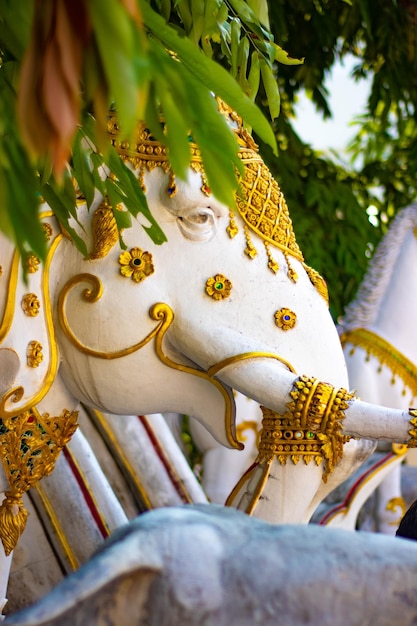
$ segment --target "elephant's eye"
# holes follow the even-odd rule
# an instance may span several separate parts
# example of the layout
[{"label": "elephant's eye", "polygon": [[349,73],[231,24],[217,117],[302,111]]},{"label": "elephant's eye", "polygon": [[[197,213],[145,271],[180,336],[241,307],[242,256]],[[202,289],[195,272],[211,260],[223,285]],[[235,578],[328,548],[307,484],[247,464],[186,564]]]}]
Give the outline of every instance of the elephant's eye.
[{"label": "elephant's eye", "polygon": [[195,241],[208,241],[215,234],[216,228],[216,223],[214,211],[209,207],[197,207],[185,211],[177,218],[179,227],[183,235],[188,239]]},{"label": "elephant's eye", "polygon": [[195,215],[192,215],[188,218],[190,222],[197,224],[202,224],[207,223],[208,219],[209,221],[209,216],[205,213],[199,213]]}]

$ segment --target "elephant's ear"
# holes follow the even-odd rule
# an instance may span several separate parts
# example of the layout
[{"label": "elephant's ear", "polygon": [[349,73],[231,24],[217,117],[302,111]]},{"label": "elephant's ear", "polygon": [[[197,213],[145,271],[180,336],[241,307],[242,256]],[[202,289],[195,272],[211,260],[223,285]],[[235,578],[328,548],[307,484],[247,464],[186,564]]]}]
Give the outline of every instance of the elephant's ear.
[{"label": "elephant's ear", "polygon": [[52,317],[49,289],[49,267],[54,252],[62,236],[57,220],[50,213],[43,216],[43,227],[48,243],[48,254],[45,264],[41,264],[36,256],[29,254],[23,261],[27,270],[27,280],[25,281],[21,258],[11,242],[0,236],[0,377],[0,418],[15,416],[34,406],[46,395],[56,376],[58,365],[58,356]]}]

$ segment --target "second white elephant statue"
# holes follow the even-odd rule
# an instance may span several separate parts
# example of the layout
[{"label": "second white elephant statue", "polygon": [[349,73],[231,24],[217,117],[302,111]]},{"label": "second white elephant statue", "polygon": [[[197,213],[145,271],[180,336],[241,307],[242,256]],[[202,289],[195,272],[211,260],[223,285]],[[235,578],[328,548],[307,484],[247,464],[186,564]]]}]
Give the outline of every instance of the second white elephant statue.
[{"label": "second white elephant statue", "polygon": [[412,541],[380,535],[314,526],[273,525],[249,517],[237,511],[213,505],[200,505],[189,507],[162,509],[144,514],[116,533],[88,563],[35,605],[6,619],[5,626],[102,626],[179,626],[230,626],[302,626],[306,625],[336,626],[413,626],[417,613],[415,583],[417,572],[417,545]]}]

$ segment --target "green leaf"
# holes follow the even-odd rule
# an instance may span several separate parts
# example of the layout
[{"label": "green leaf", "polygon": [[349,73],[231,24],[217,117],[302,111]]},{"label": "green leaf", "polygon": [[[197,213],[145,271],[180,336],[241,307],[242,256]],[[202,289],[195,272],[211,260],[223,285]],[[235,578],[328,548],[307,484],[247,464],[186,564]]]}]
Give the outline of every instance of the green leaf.
[{"label": "green leaf", "polygon": [[159,9],[160,14],[167,20],[168,22],[171,14],[171,0],[158,0],[157,4]]},{"label": "green leaf", "polygon": [[41,187],[42,196],[51,208],[59,221],[70,235],[77,248],[83,255],[86,259],[88,256],[88,251],[84,241],[69,223],[69,212],[66,204],[63,200],[63,194],[57,192],[51,184],[50,182]]},{"label": "green leaf", "polygon": [[191,40],[197,44],[199,42],[205,27],[205,0],[191,0],[192,23],[192,27],[189,36]]},{"label": "green leaf", "polygon": [[218,41],[220,41],[218,34],[218,23],[220,11],[220,7],[222,6],[222,0],[205,0],[205,25],[203,33],[203,36],[208,36],[212,37]]},{"label": "green leaf", "polygon": [[249,126],[253,128],[259,137],[277,153],[276,140],[272,128],[258,108],[242,91],[238,84],[226,70],[213,61],[205,57],[203,53],[199,51],[193,43],[186,39],[181,39],[175,31],[144,2],[142,9],[144,20],[148,29],[165,44],[167,48],[175,52],[189,72],[197,79],[198,83],[212,91],[226,102],[240,115]]},{"label": "green leaf", "polygon": [[247,0],[248,4],[258,20],[270,31],[270,26],[268,10],[268,4],[267,0]]},{"label": "green leaf", "polygon": [[160,103],[165,124],[165,132],[162,137],[162,142],[168,149],[170,163],[177,176],[184,179],[190,163],[191,157],[189,141],[189,135],[190,127],[186,116],[188,107],[184,94],[184,87],[181,75],[178,71],[178,62],[174,60],[157,46],[155,50],[159,71],[155,79],[155,89]]},{"label": "green leaf", "polygon": [[230,35],[231,39],[230,43],[231,55],[231,75],[236,78],[238,74],[238,60],[239,50],[240,34],[241,26],[240,21],[232,18],[230,25]]},{"label": "green leaf", "polygon": [[78,130],[73,145],[72,159],[73,163],[73,173],[77,181],[80,190],[86,199],[87,205],[90,207],[94,199],[95,191],[95,183],[89,159],[89,155],[86,149],[82,145],[82,141],[83,137],[82,133]]},{"label": "green leaf", "polygon": [[304,63],[304,58],[296,58],[290,57],[286,51],[278,45],[276,43],[272,43],[275,53],[274,55],[274,59],[282,64],[287,65],[299,65]]},{"label": "green leaf", "polygon": [[272,119],[278,117],[280,109],[280,96],[278,87],[278,83],[276,79],[273,74],[272,70],[262,57],[260,60],[260,67],[262,79],[265,89],[267,96],[270,113]]},{"label": "green leaf", "polygon": [[110,178],[106,179],[106,185],[107,193],[109,200],[114,212],[117,208],[119,204],[123,204],[125,200],[125,195],[123,191],[118,182],[117,182]]},{"label": "green leaf", "polygon": [[[188,35],[192,27],[192,15],[189,0],[177,0],[175,3],[175,7],[177,10],[181,20],[184,25],[185,30]],[[141,7],[142,11],[143,16],[143,7]]]},{"label": "green leaf", "polygon": [[131,214],[125,211],[121,211],[113,208],[113,215],[114,215],[119,234],[119,245],[124,251],[127,247],[123,239],[123,229],[131,227]]},{"label": "green leaf", "polygon": [[130,228],[132,225],[132,218],[130,213],[126,211],[122,211],[117,209],[113,209],[113,212],[119,231],[122,231],[123,229]]},{"label": "green leaf", "polygon": [[0,35],[1,47],[3,51],[7,50],[16,60],[21,60],[28,46],[33,16],[33,3],[26,0],[15,0],[8,2],[4,1],[1,3],[0,16]]},{"label": "green leaf", "polygon": [[238,156],[238,145],[235,135],[228,126],[224,117],[218,114],[217,104],[208,91],[197,87],[195,79],[182,69],[183,78],[190,96],[190,112],[192,116],[193,128],[193,139],[197,144],[202,155],[205,172],[207,176],[209,185],[214,195],[222,202],[230,206],[234,205],[234,192],[237,187],[237,170],[242,171],[242,163]]},{"label": "green leaf", "polygon": [[228,0],[230,4],[233,8],[240,19],[252,32],[256,37],[262,40],[272,40],[273,38],[272,34],[263,28],[255,14],[251,8],[248,3],[243,0]]},{"label": "green leaf", "polygon": [[259,89],[260,79],[260,61],[258,52],[254,51],[251,56],[251,62],[250,69],[248,77],[249,95],[253,101],[257,94]]},{"label": "green leaf", "polygon": [[239,44],[238,61],[238,81],[245,93],[248,94],[249,92],[249,88],[246,77],[250,46],[248,39],[245,35],[241,40]]},{"label": "green leaf", "polygon": [[130,213],[136,217],[139,212],[142,213],[151,225],[145,229],[151,237],[155,244],[159,245],[166,241],[166,237],[150,211],[144,194],[134,173],[126,166],[113,148],[110,149],[108,164],[111,170],[118,178],[118,182],[113,181],[109,177],[106,181],[107,191],[110,197],[110,193],[118,194],[118,198],[116,201],[114,195],[110,199],[114,207],[120,202],[124,204]]},{"label": "green leaf", "polygon": [[133,131],[137,120],[138,88],[135,67],[132,61],[136,52],[134,41],[134,26],[126,8],[119,0],[107,0],[105,11],[100,0],[89,0],[89,8],[94,26],[94,31],[102,63],[111,92],[111,97],[115,100],[121,127],[124,137],[128,137]]},{"label": "green leaf", "polygon": [[3,221],[6,227],[11,226],[19,251],[23,254],[25,248],[29,248],[44,261],[46,254],[46,241],[39,220],[38,211],[40,202],[37,178],[17,135],[16,128],[11,124],[8,133],[2,139],[3,158],[2,169],[2,177],[5,184],[5,190],[6,206],[2,208],[7,210],[7,216]]},{"label": "green leaf", "polygon": [[13,228],[13,236],[17,244],[21,254],[28,248],[43,260],[46,258],[46,249],[44,233],[41,228],[38,216],[39,200],[34,193],[29,196],[27,187],[25,190],[24,179],[16,176],[17,171],[7,170],[3,171],[8,200],[8,211],[6,221],[6,226]]},{"label": "green leaf", "polygon": [[74,220],[78,221],[77,209],[76,196],[73,181],[68,171],[66,171],[64,175],[63,180],[59,183],[51,181],[51,184],[54,184],[65,204],[69,213],[74,219]]},{"label": "green leaf", "polygon": [[274,44],[268,41],[264,40],[258,40],[255,47],[263,58],[267,61],[268,65],[271,67],[274,61],[275,51]]},{"label": "green leaf", "polygon": [[104,196],[105,194],[105,184],[100,174],[100,170],[102,170],[104,161],[102,156],[97,153],[93,151],[90,156],[93,166],[93,176],[95,188]]},{"label": "green leaf", "polygon": [[164,144],[164,138],[163,127],[161,121],[161,117],[160,104],[157,95],[155,84],[153,81],[150,85],[149,93],[145,113],[145,118],[147,126],[153,135],[160,143]]}]

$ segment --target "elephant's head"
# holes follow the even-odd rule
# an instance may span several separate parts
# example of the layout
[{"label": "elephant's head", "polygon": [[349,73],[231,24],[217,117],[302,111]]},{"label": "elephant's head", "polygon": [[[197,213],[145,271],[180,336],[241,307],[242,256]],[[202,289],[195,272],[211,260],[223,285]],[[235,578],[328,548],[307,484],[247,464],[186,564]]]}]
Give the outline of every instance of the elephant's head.
[{"label": "elephant's head", "polygon": [[[74,227],[88,237],[89,258],[83,258],[65,233],[54,236],[43,276],[42,293],[43,342],[50,348],[41,363],[44,369],[29,367],[22,358],[31,330],[13,324],[4,347],[14,349],[20,332],[20,367],[13,389],[3,394],[0,407],[2,418],[20,414],[45,396],[54,381],[59,359],[62,381],[75,398],[109,413],[127,414],[173,411],[196,416],[223,445],[240,447],[235,438],[233,388],[263,404],[274,428],[268,437],[283,439],[281,443],[264,442],[263,455],[284,466],[288,476],[296,468],[304,484],[308,473],[313,494],[318,488],[323,472],[319,466],[326,457],[326,473],[341,456],[342,435],[317,440],[306,420],[307,412],[292,426],[280,421],[292,401],[291,416],[297,413],[297,402],[306,407],[314,399],[314,417],[321,416],[330,425],[331,408],[341,401],[332,388],[347,387],[346,366],[336,330],[329,313],[325,283],[317,273],[307,266],[296,242],[285,199],[252,140],[233,111],[221,107],[235,130],[245,171],[235,208],[226,207],[210,194],[197,147],[191,143],[191,162],[187,182],[175,180],[164,148],[140,125],[135,146],[120,143],[117,125],[111,118],[108,129],[115,148],[137,173],[138,183],[145,189],[150,210],[168,239],[161,247],[151,241],[139,220],[122,234],[127,250],[120,250],[113,212],[98,193],[91,208],[80,202]],[[306,395],[296,386],[300,374],[306,375]],[[54,233],[53,217],[47,219],[46,229]],[[304,509],[295,516],[302,520],[306,514]],[[325,397],[317,404],[321,391]]]},{"label": "elephant's head", "polygon": [[[51,265],[51,290],[64,378],[72,392],[85,402],[114,413],[177,411],[198,416],[222,443],[233,446],[233,402],[228,387],[233,387],[269,406],[274,391],[265,377],[265,365],[274,371],[313,374],[335,384],[347,384],[344,361],[335,328],[328,311],[327,292],[323,280],[305,264],[295,238],[285,199],[259,154],[255,144],[236,118],[232,116],[245,169],[236,208],[231,209],[217,201],[208,189],[197,148],[192,145],[192,159],[187,182],[175,180],[164,149],[141,126],[134,148],[118,142],[117,128],[110,124],[112,141],[123,157],[134,167],[146,193],[150,210],[168,238],[160,247],[152,242],[139,222],[122,233],[127,249],[120,251],[112,212],[100,196],[91,208],[78,206],[78,219],[91,237],[89,259],[82,259],[70,240],[63,239]],[[218,417],[226,410],[226,433]]]},{"label": "elephant's head", "polygon": [[[287,206],[281,190],[261,158],[256,145],[233,113],[225,111],[236,131],[245,172],[234,209],[217,202],[208,189],[197,148],[191,145],[191,165],[187,181],[175,180],[164,148],[141,126],[134,147],[119,143],[118,127],[109,120],[112,143],[134,170],[146,193],[150,210],[168,239],[161,247],[153,244],[139,222],[122,234],[128,249],[120,251],[112,215],[100,196],[90,210],[80,205],[77,217],[91,237],[89,260],[82,259],[68,239],[62,242],[53,262],[56,326],[62,361],[61,373],[71,392],[85,402],[114,413],[173,411],[195,415],[223,445],[235,446],[232,387],[273,410],[285,413],[294,378],[299,374],[316,377],[338,387],[347,387],[346,369],[336,330],[328,310],[327,291],[323,279],[306,265],[295,238]],[[278,433],[283,437],[302,437],[296,444],[284,442],[278,463],[287,463],[287,475],[294,459],[303,461],[297,469],[303,483],[315,467],[314,491],[322,479],[322,446],[306,428],[293,427]]]}]

